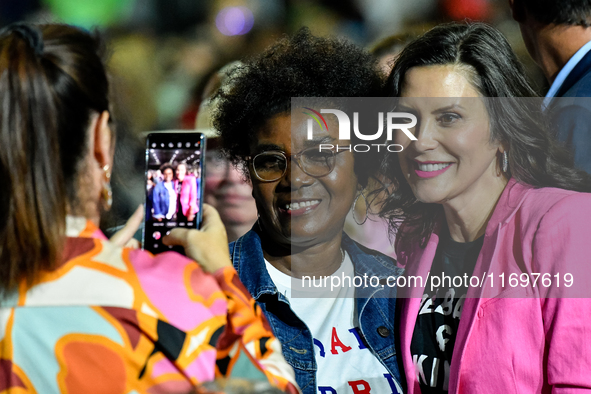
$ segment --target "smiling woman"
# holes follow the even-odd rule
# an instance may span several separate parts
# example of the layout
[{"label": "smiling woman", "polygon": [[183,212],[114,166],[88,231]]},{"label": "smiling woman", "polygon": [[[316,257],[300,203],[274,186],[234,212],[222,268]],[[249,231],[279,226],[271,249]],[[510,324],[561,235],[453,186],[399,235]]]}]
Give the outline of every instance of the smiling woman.
[{"label": "smiling woman", "polygon": [[[277,263],[282,271],[296,277],[304,275],[329,276],[341,266],[340,249],[340,238],[346,216],[351,207],[356,196],[358,182],[354,170],[354,158],[352,152],[342,151],[337,154],[333,151],[321,153],[330,158],[328,163],[321,157],[322,167],[319,173],[317,167],[310,164],[314,157],[320,155],[317,147],[308,147],[310,141],[306,140],[306,116],[297,112],[293,115],[281,114],[273,116],[260,128],[258,140],[252,144],[252,152],[272,153],[284,170],[278,179],[261,179],[258,161],[252,160],[252,168],[255,173],[253,196],[257,202],[263,228],[271,227],[267,234],[269,238],[274,244],[292,248],[309,248],[318,250],[328,245],[339,252],[336,259],[327,259],[325,264],[319,264],[313,259],[292,260],[290,266],[283,263]],[[335,133],[336,127],[329,127]],[[295,157],[288,161],[286,157]],[[315,255],[318,251],[309,251]],[[270,256],[269,261],[275,260]]]},{"label": "smiling woman", "polygon": [[[390,219],[391,229],[397,232],[397,255],[408,276],[428,278],[422,285],[411,288],[400,303],[401,356],[409,393],[530,393],[573,392],[578,389],[591,389],[587,373],[591,367],[591,348],[588,344],[589,326],[586,312],[591,306],[588,277],[591,195],[591,182],[585,173],[573,169],[571,158],[551,139],[541,114],[541,102],[523,97],[534,95],[510,46],[499,32],[484,24],[452,24],[436,27],[407,46],[397,60],[387,83],[392,95],[400,97],[398,107],[417,116],[413,142],[401,134],[394,139],[406,148],[400,154],[385,156],[386,175],[395,182],[396,188],[384,205],[382,215]],[[533,282],[535,277],[558,278],[567,273],[578,282],[569,292],[563,292],[563,282]],[[570,361],[572,346],[578,346],[577,362]],[[522,278],[521,282],[505,282],[505,277]]]},{"label": "smiling woman", "polygon": [[482,208],[484,201],[496,198],[504,188],[507,180],[498,170],[496,158],[504,149],[498,141],[490,142],[489,118],[484,100],[476,99],[479,95],[460,67],[450,65],[430,66],[412,68],[407,72],[401,95],[399,106],[406,111],[413,113],[420,119],[418,140],[413,143],[400,132],[395,140],[406,148],[398,155],[402,172],[407,180],[417,200],[426,203],[447,203],[459,208],[466,205],[469,200],[480,201],[479,208]]},{"label": "smiling woman", "polygon": [[346,145],[361,141],[340,141],[337,134],[337,121],[330,118],[312,140],[306,140],[308,116],[301,110],[291,111],[291,97],[373,97],[381,95],[382,82],[370,55],[349,43],[333,39],[313,37],[306,29],[292,37],[284,39],[258,57],[247,63],[230,76],[229,84],[220,88],[218,113],[214,117],[214,124],[220,132],[226,152],[235,163],[242,163],[253,186],[253,192],[260,218],[252,230],[229,246],[233,260],[243,282],[265,312],[275,333],[282,343],[285,357],[295,370],[298,383],[305,394],[344,392],[401,392],[394,337],[395,298],[395,291],[374,288],[369,296],[360,295],[354,287],[340,287],[328,299],[298,298],[293,290],[303,276],[324,278],[345,275],[361,277],[372,273],[380,280],[398,276],[400,271],[388,257],[357,244],[343,233],[345,219],[355,199],[379,165],[379,159],[373,154],[319,148],[319,144]]}]

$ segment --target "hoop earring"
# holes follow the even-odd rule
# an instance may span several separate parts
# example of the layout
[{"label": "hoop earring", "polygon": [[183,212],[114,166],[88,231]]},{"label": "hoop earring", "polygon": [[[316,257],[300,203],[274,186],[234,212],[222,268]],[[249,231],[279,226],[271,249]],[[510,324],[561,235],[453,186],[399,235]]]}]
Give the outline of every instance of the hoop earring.
[{"label": "hoop earring", "polygon": [[[369,206],[368,208],[367,200],[363,192],[359,192],[361,193],[355,198],[352,208],[352,214],[353,218],[357,225],[362,225],[367,221],[368,217],[368,212]],[[361,196],[365,200],[366,210],[365,215],[362,221],[360,222],[357,218],[355,212],[355,208],[358,201]]]},{"label": "hoop earring", "polygon": [[509,164],[508,161],[508,154],[506,150],[503,152],[502,171],[505,173],[509,172],[508,171]]},{"label": "hoop earring", "polygon": [[105,176],[105,180],[103,180],[102,191],[103,207],[107,212],[111,209],[113,201],[112,196],[112,190],[110,182],[111,174],[109,165],[105,165],[102,169]]}]

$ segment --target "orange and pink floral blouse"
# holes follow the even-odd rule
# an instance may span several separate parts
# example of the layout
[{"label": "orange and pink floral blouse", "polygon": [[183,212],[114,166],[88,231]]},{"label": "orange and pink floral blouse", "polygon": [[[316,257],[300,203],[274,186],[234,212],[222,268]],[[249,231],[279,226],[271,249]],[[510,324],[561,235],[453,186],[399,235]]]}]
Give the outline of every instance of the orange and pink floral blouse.
[{"label": "orange and pink floral blouse", "polygon": [[55,271],[44,273],[36,284],[28,289],[23,283],[19,291],[0,300],[0,393],[164,393],[187,392],[197,385],[229,374],[242,347],[273,385],[289,393],[298,393],[293,371],[283,358],[279,341],[274,336],[260,309],[239,280],[236,271],[230,267],[221,269],[213,275],[206,274],[194,261],[170,251],[155,256],[145,251],[114,246],[91,222],[81,218],[68,217],[66,243],[62,263]]}]

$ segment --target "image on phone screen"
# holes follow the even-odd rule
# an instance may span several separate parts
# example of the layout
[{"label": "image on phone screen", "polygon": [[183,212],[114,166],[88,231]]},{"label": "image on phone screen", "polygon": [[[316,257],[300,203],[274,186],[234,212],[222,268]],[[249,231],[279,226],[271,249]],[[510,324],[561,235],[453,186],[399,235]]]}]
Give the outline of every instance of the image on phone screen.
[{"label": "image on phone screen", "polygon": [[162,132],[149,134],[147,139],[146,154],[146,171],[145,222],[143,238],[143,248],[153,253],[158,253],[170,250],[174,250],[183,253],[183,249],[179,247],[170,247],[163,244],[162,238],[174,228],[199,228],[202,210],[205,143],[205,137],[199,133],[181,133]]}]

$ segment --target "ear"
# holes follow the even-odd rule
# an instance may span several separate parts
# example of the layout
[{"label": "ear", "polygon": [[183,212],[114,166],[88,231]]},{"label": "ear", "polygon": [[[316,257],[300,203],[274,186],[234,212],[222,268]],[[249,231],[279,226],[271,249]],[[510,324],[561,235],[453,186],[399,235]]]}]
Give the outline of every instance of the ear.
[{"label": "ear", "polygon": [[524,23],[526,19],[526,10],[522,0],[507,0],[509,1],[509,5],[512,11],[512,17],[516,22],[520,23]]},{"label": "ear", "polygon": [[110,116],[108,111],[103,111],[102,113],[92,116],[90,128],[90,140],[92,144],[93,152],[95,158],[101,168],[107,165],[112,168],[112,146],[113,148],[112,140],[113,136],[109,124],[109,118]]}]

